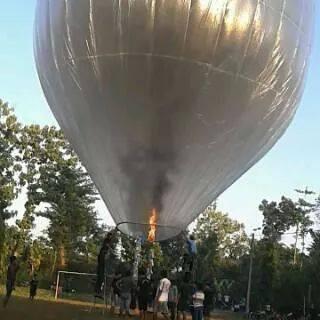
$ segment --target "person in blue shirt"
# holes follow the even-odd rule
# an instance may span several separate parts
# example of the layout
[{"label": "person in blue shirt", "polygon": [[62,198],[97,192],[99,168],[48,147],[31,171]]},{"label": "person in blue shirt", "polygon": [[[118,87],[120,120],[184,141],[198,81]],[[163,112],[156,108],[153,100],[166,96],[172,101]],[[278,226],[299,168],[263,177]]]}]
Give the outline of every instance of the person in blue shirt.
[{"label": "person in blue shirt", "polygon": [[194,235],[190,235],[187,239],[186,241],[187,247],[187,252],[184,256],[183,269],[188,272],[192,272],[193,270],[197,252],[197,248],[195,236]]},{"label": "person in blue shirt", "polygon": [[195,236],[194,235],[190,235],[190,236],[187,240],[189,254],[192,255],[196,255],[197,253],[197,249]]}]

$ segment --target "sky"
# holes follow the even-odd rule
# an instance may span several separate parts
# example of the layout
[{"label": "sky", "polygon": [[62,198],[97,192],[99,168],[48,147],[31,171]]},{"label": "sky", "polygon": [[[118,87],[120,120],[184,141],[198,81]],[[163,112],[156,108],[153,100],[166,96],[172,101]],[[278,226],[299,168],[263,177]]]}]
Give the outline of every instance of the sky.
[{"label": "sky", "polygon": [[[298,188],[302,189],[306,187],[320,193],[320,90],[320,4],[317,0],[315,38],[307,82],[304,95],[299,109],[293,122],[285,134],[271,151],[257,164],[218,198],[218,208],[229,213],[231,217],[243,222],[249,232],[254,228],[261,226],[262,216],[258,209],[262,199],[273,200],[279,200],[283,194],[290,197],[296,197],[294,189]],[[35,69],[33,53],[33,33],[34,11],[36,0],[11,0],[9,1],[2,1],[0,13],[0,99],[8,102],[14,107],[19,120],[24,123],[37,123],[43,125],[56,123],[42,92]],[[100,217],[109,224],[113,221],[104,205],[101,201],[97,206]],[[45,225],[45,221],[38,221],[37,230],[42,229]],[[23,199],[14,205],[22,211]]]}]

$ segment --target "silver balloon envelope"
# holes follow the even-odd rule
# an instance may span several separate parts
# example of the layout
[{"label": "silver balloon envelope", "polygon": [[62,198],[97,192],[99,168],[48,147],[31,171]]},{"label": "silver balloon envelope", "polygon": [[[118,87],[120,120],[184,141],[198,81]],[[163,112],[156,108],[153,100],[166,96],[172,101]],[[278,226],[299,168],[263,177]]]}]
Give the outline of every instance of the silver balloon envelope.
[{"label": "silver balloon envelope", "polygon": [[116,223],[123,232],[135,236],[148,233],[152,212],[156,213],[153,221],[156,225],[156,240],[162,240],[175,236],[197,217],[202,210],[267,153],[289,126],[301,98],[312,38],[314,2],[309,0],[67,0],[38,0],[35,29],[35,56],[40,80],[49,104],[61,127],[90,174]]}]

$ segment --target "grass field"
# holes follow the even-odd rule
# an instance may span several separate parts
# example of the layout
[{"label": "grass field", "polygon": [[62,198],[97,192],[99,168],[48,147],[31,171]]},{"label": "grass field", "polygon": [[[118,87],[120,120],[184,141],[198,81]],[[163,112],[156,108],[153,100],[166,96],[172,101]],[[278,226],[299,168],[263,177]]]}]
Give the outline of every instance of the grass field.
[{"label": "grass field", "polygon": [[87,320],[114,319],[115,317],[107,314],[103,315],[103,310],[100,306],[92,310],[92,303],[87,303],[79,301],[70,300],[61,300],[55,301],[51,292],[44,290],[38,290],[38,295],[36,301],[30,301],[28,298],[28,288],[17,288],[14,293],[6,309],[2,308],[2,300],[4,291],[2,286],[0,290],[1,293],[0,320],[76,320]]},{"label": "grass field", "polygon": [[[108,314],[103,314],[103,310],[101,305],[92,310],[92,303],[70,300],[61,300],[55,301],[51,292],[44,290],[38,290],[38,295],[36,301],[30,301],[28,298],[28,288],[17,288],[6,309],[2,308],[2,300],[4,291],[2,286],[0,288],[1,297],[0,314],[0,320],[100,320],[104,319],[114,320],[120,317]],[[238,320],[240,319],[239,315],[232,313],[215,314],[212,319],[215,320]],[[152,320],[151,313],[148,320]]]}]

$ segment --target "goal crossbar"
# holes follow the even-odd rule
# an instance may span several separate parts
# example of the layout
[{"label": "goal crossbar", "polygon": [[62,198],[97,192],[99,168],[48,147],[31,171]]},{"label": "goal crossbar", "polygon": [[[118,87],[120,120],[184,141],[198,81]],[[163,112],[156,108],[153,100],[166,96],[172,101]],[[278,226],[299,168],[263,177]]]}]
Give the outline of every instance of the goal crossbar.
[{"label": "goal crossbar", "polygon": [[59,286],[60,279],[60,275],[61,273],[68,274],[81,275],[92,276],[96,276],[96,274],[88,273],[75,272],[67,271],[58,271],[56,284],[55,293],[55,300],[59,299],[58,298]]}]

